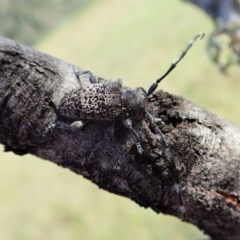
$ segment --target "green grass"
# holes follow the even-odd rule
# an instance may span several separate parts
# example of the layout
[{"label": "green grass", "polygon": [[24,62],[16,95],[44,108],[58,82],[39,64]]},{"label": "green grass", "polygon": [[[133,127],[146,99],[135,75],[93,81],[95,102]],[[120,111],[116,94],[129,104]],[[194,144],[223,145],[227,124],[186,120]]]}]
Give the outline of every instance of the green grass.
[{"label": "green grass", "polygon": [[[21,239],[25,240],[56,239],[112,240],[125,239],[156,240],[160,239],[189,240],[197,240],[204,239],[202,233],[192,226],[181,222],[177,219],[169,216],[157,215],[149,209],[144,209],[127,199],[103,191],[76,174],[31,156],[19,157],[4,152],[1,156],[0,177],[1,184],[0,191],[0,239],[9,240]],[[197,33],[202,31],[209,33],[212,27],[205,15],[191,6],[183,3],[179,0],[99,0],[71,18],[54,32],[38,43],[36,47],[40,50],[77,65],[86,70],[90,69],[100,76],[107,78],[122,78],[125,85],[148,87],[169,65],[180,53],[190,39]],[[238,102],[240,95],[240,82],[237,76],[239,69],[234,66],[228,76],[221,75],[216,68],[209,60],[205,52],[206,39],[198,42],[176,69],[161,85],[162,89],[181,95],[240,126],[240,110]]]}]

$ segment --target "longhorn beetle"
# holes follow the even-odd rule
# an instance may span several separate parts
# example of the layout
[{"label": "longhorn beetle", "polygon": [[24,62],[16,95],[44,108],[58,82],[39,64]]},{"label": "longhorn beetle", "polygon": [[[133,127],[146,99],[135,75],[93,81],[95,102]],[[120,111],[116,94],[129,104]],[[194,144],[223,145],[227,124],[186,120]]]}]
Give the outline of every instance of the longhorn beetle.
[{"label": "longhorn beetle", "polygon": [[[185,220],[185,208],[183,203],[179,178],[174,160],[167,141],[161,131],[156,124],[153,116],[147,109],[149,96],[157,89],[158,85],[176,66],[183,58],[198,38],[203,38],[204,34],[199,32],[188,44],[181,54],[170,66],[166,72],[151,85],[147,92],[141,87],[134,89],[126,88],[122,88],[121,80],[99,83],[94,75],[89,72],[76,73],[80,82],[80,86],[65,94],[59,103],[58,112],[61,116],[75,120],[71,126],[82,126],[81,120],[122,120],[123,124],[136,138],[136,146],[138,154],[143,154],[143,150],[141,146],[139,134],[133,129],[132,120],[141,120],[146,119],[154,130],[159,142],[163,143],[166,157],[169,163],[169,168],[174,180],[174,185],[173,189],[176,191],[180,212]],[[106,128],[104,138],[94,146],[88,158],[93,158],[96,152],[113,133],[113,132]],[[83,81],[86,77],[91,81],[87,83]]]}]

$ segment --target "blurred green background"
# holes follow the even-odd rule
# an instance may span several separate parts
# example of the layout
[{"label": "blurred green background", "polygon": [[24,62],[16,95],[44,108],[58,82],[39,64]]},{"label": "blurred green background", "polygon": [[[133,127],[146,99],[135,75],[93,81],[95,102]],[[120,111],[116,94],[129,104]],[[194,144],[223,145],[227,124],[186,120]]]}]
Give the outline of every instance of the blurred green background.
[{"label": "blurred green background", "polygon": [[[19,1],[11,5],[6,3],[15,1],[0,0],[1,10],[4,5],[8,12],[0,10],[1,27],[1,34],[31,45],[39,50],[70,62],[86,70],[90,70],[105,78],[122,78],[125,85],[134,87],[139,86],[148,87],[171,63],[180,53],[192,37],[199,32],[210,33],[213,27],[208,18],[199,10],[178,0],[114,0],[70,1],[54,0],[43,2],[40,9],[39,1]],[[178,240],[199,240],[208,239],[198,229],[171,216],[158,215],[149,209],[143,209],[130,200],[105,192],[76,174],[30,155],[20,157],[10,153],[4,153],[1,147],[0,176],[0,239],[7,240],[41,240],[45,239],[92,240],[132,239],[147,240],[171,239]],[[206,39],[197,42],[187,56],[170,76],[161,83],[161,88],[189,99],[199,105],[227,119],[236,125],[240,126],[240,80],[237,75],[240,69],[236,66],[231,68],[227,75],[222,75],[208,58],[205,49]],[[11,24],[18,30],[14,30]]]}]

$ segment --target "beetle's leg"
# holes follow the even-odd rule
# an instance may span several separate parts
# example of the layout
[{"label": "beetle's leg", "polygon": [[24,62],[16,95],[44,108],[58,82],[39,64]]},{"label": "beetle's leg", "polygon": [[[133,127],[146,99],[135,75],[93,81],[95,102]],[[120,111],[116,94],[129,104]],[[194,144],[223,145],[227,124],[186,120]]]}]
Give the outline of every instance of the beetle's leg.
[{"label": "beetle's leg", "polygon": [[155,121],[154,116],[147,111],[145,111],[146,113],[146,118],[149,123],[154,130],[156,134],[158,134],[159,137],[157,139],[162,142],[164,146],[164,150],[165,156],[168,161],[168,163],[169,169],[172,175],[174,182],[173,190],[175,191],[178,199],[179,205],[180,206],[179,209],[181,215],[184,221],[186,218],[186,212],[183,201],[181,190],[181,186],[179,176],[173,156],[168,143],[166,139],[161,131],[158,127]]},{"label": "beetle's leg", "polygon": [[84,124],[81,120],[72,122],[73,123],[68,123],[61,121],[58,120],[56,121],[49,123],[48,127],[45,130],[43,134],[44,135],[48,134],[50,132],[54,129],[65,130],[70,130],[74,131],[82,129],[85,125],[86,121]]},{"label": "beetle's leg", "polygon": [[46,128],[43,133],[43,135],[45,135],[52,131],[54,128],[57,129],[70,129],[74,131],[74,130],[78,130],[82,128],[85,124],[87,122],[86,120],[84,124],[82,120],[80,120],[74,121],[70,123],[69,123],[61,118],[64,118],[60,115],[58,107],[55,104],[51,98],[48,98],[49,104],[53,109],[55,113],[56,117],[56,119],[49,122],[48,126]]},{"label": "beetle's leg", "polygon": [[127,118],[128,119],[124,119],[123,122],[124,126],[130,130],[134,135],[137,141],[136,142],[136,147],[139,154],[141,155],[143,154],[143,150],[140,142],[140,138],[139,136],[132,126],[132,122],[131,119]]},{"label": "beetle's leg", "polygon": [[82,83],[90,81],[90,83],[96,83],[98,82],[98,78],[90,71],[82,71],[84,72],[77,71],[74,67],[74,72],[78,80],[80,85],[82,85]]},{"label": "beetle's leg", "polygon": [[90,160],[94,158],[96,154],[96,153],[101,147],[105,145],[106,141],[110,140],[113,137],[114,133],[114,123],[104,131],[104,137],[97,143],[95,145],[91,151],[88,157],[88,160]]},{"label": "beetle's leg", "polygon": [[72,131],[77,130],[79,130],[83,128],[87,122],[86,120],[83,124],[83,121],[79,120],[77,121],[75,121],[70,124],[71,129]]}]

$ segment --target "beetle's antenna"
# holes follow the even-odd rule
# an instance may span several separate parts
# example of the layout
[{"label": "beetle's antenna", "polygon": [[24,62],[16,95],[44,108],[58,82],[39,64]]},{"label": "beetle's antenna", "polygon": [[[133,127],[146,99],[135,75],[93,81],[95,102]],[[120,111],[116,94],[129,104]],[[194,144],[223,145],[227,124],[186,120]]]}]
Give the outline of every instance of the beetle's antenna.
[{"label": "beetle's antenna", "polygon": [[168,69],[161,77],[156,80],[156,82],[151,85],[147,93],[147,97],[148,96],[154,92],[158,86],[159,83],[171,72],[184,57],[187,53],[189,50],[193,45],[198,38],[202,39],[205,35],[204,33],[199,33],[190,41],[184,50],[181,54],[171,65]]}]

